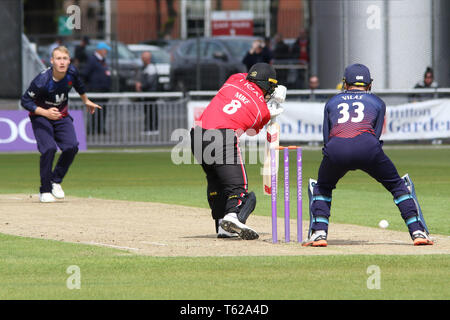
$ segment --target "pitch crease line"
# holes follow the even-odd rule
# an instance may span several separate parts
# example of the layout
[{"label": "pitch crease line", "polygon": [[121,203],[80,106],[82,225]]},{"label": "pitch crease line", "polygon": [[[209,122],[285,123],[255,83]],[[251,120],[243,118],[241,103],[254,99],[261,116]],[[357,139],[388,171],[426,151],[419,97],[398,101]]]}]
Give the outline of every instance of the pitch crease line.
[{"label": "pitch crease line", "polygon": [[121,246],[106,244],[102,243],[90,242],[83,242],[81,243],[92,245],[96,245],[108,247],[120,249],[131,250],[139,251],[141,249],[136,248]]}]

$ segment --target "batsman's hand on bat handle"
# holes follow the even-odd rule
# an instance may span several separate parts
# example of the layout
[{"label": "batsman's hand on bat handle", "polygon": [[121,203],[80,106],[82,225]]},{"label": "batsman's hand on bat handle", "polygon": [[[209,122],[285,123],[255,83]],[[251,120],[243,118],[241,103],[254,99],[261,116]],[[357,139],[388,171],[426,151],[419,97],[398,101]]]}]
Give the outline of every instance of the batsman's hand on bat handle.
[{"label": "batsman's hand on bat handle", "polygon": [[287,88],[286,87],[282,85],[278,85],[275,89],[270,100],[278,104],[282,104],[286,99]]},{"label": "batsman's hand on bat handle", "polygon": [[281,107],[281,103],[285,102],[286,97],[287,89],[286,87],[282,85],[278,85],[275,89],[270,100],[269,99],[268,107],[270,112],[271,118],[272,119],[274,119],[284,111],[285,110]]},{"label": "batsman's hand on bat handle", "polygon": [[270,113],[271,121],[275,121],[275,118],[279,115],[284,111],[284,108],[278,103],[274,102],[270,102],[268,106],[269,111]]}]

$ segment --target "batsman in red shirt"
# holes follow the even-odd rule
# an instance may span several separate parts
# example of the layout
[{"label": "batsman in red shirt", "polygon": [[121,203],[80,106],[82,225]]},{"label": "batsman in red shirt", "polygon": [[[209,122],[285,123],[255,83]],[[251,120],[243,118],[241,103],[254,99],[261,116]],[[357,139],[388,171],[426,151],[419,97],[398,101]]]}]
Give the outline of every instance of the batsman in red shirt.
[{"label": "batsman in red shirt", "polygon": [[286,90],[278,90],[275,69],[267,63],[257,63],[251,67],[248,73],[240,73],[230,76],[206,108],[197,124],[191,130],[191,149],[196,159],[201,165],[206,175],[207,183],[207,197],[219,238],[240,237],[245,240],[253,240],[259,237],[258,233],[245,224],[248,217],[255,208],[256,204],[256,198],[254,192],[248,192],[248,182],[245,168],[239,147],[239,136],[245,133],[250,136],[258,134],[271,118],[281,113],[283,109],[275,106],[269,108],[267,102],[278,94],[284,97],[278,97],[277,101],[284,101]]}]

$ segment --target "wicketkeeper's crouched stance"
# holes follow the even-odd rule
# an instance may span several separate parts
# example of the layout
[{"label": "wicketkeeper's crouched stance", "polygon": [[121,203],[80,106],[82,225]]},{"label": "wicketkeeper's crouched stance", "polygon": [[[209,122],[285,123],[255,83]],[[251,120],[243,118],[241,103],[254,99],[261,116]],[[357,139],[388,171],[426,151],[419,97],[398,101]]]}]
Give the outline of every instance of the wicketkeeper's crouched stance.
[{"label": "wicketkeeper's crouched stance", "polygon": [[393,196],[395,202],[407,226],[414,245],[432,245],[433,243],[429,237],[427,228],[416,199],[412,183],[408,175],[401,179],[394,165],[382,150],[382,143],[379,139],[382,131],[386,108],[384,102],[374,94],[369,93],[372,81],[369,70],[366,66],[359,64],[347,66],[344,76],[344,86],[346,91],[331,98],[325,106],[323,128],[324,143],[323,158],[319,169],[317,182],[309,184],[310,206],[310,222],[309,239],[302,245],[307,246],[327,246],[328,227],[332,197],[332,191],[336,186],[337,182],[350,170],[363,170],[383,185]]},{"label": "wicketkeeper's crouched stance", "polygon": [[[248,135],[256,135],[270,119],[271,115],[267,102],[271,97],[278,95],[276,73],[271,65],[264,63],[257,63],[247,73],[234,74],[228,79],[208,105],[197,124],[191,130],[191,146],[192,152],[206,174],[207,184],[207,197],[219,238],[226,238],[239,236],[247,241],[259,238],[258,233],[245,224],[248,217],[255,208],[256,204],[256,198],[253,192],[249,192],[246,172],[239,146],[239,136],[244,133]],[[283,90],[284,97],[277,100],[283,100],[287,91]]]}]

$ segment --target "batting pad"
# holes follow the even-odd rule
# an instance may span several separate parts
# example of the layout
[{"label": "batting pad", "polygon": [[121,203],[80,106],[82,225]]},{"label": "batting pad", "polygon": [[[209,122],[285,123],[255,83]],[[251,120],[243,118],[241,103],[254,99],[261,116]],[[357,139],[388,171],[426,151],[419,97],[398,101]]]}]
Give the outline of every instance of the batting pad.
[{"label": "batting pad", "polygon": [[314,200],[313,197],[313,189],[317,182],[318,181],[310,178],[309,180],[308,187],[309,206],[309,211],[310,221],[308,234],[308,238],[312,237],[311,236],[312,230],[312,226],[314,219],[313,220],[312,209],[312,204]]},{"label": "batting pad", "polygon": [[418,201],[417,198],[415,190],[414,185],[408,173],[401,177],[404,180],[405,184],[408,189],[413,200],[416,206],[418,213],[418,217],[424,227],[426,232],[429,234],[429,231],[422,213],[422,211]]}]

